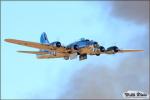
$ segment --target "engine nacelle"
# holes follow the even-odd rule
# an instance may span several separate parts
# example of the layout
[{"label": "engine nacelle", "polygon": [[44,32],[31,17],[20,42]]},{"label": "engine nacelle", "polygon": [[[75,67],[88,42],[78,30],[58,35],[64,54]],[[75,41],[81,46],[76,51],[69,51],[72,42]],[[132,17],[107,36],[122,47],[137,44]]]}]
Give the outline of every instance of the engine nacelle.
[{"label": "engine nacelle", "polygon": [[61,47],[61,43],[58,41],[50,43],[50,45],[56,46],[57,47]]},{"label": "engine nacelle", "polygon": [[99,47],[99,48],[101,52],[105,52],[105,48],[102,46]]},{"label": "engine nacelle", "polygon": [[79,46],[78,45],[74,45],[73,48],[74,50],[78,50],[79,48]]},{"label": "engine nacelle", "polygon": [[94,42],[93,45],[94,47],[98,47],[99,46],[97,42]]},{"label": "engine nacelle", "polygon": [[112,46],[108,48],[107,49],[107,53],[110,54],[114,54],[118,52],[119,50],[120,49],[116,46]]}]

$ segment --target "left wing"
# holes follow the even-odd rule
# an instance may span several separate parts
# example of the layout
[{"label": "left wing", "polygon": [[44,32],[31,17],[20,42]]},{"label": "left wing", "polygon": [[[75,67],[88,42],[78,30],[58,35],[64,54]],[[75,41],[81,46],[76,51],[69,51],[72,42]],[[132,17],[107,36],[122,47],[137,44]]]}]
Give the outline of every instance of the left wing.
[{"label": "left wing", "polygon": [[25,41],[13,39],[5,39],[6,42],[12,43],[25,46],[31,47],[35,48],[42,49],[50,51],[63,52],[61,53],[65,52],[68,52],[69,50],[64,47],[58,47],[50,45],[37,43],[33,42]]}]

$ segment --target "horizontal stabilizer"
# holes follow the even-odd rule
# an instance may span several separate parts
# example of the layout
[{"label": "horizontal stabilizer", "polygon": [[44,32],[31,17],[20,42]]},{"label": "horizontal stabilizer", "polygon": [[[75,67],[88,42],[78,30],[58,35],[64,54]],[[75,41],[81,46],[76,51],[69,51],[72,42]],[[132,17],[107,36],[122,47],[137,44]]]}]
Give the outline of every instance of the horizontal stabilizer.
[{"label": "horizontal stabilizer", "polygon": [[35,54],[47,54],[47,52],[43,52],[35,51],[16,51],[22,53]]},{"label": "horizontal stabilizer", "polygon": [[64,54],[52,55],[48,55],[50,54],[46,55],[41,55],[37,56],[38,59],[42,59],[55,58],[63,58],[64,56]]}]

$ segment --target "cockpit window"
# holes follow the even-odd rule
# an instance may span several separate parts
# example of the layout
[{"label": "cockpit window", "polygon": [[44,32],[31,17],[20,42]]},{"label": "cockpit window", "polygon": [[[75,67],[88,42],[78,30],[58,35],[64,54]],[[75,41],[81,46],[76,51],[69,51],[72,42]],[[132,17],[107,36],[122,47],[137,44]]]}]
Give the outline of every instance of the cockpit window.
[{"label": "cockpit window", "polygon": [[87,38],[85,41],[89,41]]}]

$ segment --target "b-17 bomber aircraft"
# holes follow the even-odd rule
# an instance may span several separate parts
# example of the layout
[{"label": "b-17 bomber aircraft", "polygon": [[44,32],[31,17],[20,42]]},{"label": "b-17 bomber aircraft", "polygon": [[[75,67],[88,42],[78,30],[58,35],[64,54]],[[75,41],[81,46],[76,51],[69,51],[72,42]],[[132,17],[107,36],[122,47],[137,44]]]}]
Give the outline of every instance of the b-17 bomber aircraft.
[{"label": "b-17 bomber aircraft", "polygon": [[79,60],[82,60],[87,59],[87,55],[94,55],[99,56],[101,54],[112,54],[128,52],[140,52],[144,50],[122,50],[120,49],[116,46],[112,46],[106,49],[102,46],[98,44],[99,43],[95,41],[82,38],[81,40],[77,41],[66,46],[60,45],[62,44],[58,41],[57,41],[50,43],[45,32],[44,31],[41,35],[40,39],[40,43],[31,42],[27,41],[18,40],[14,39],[5,39],[6,42],[12,43],[25,46],[36,48],[41,50],[37,51],[17,51],[21,53],[34,54],[38,56],[36,57],[40,59],[57,58],[64,58],[66,60],[77,58],[77,56],[79,56]]}]

